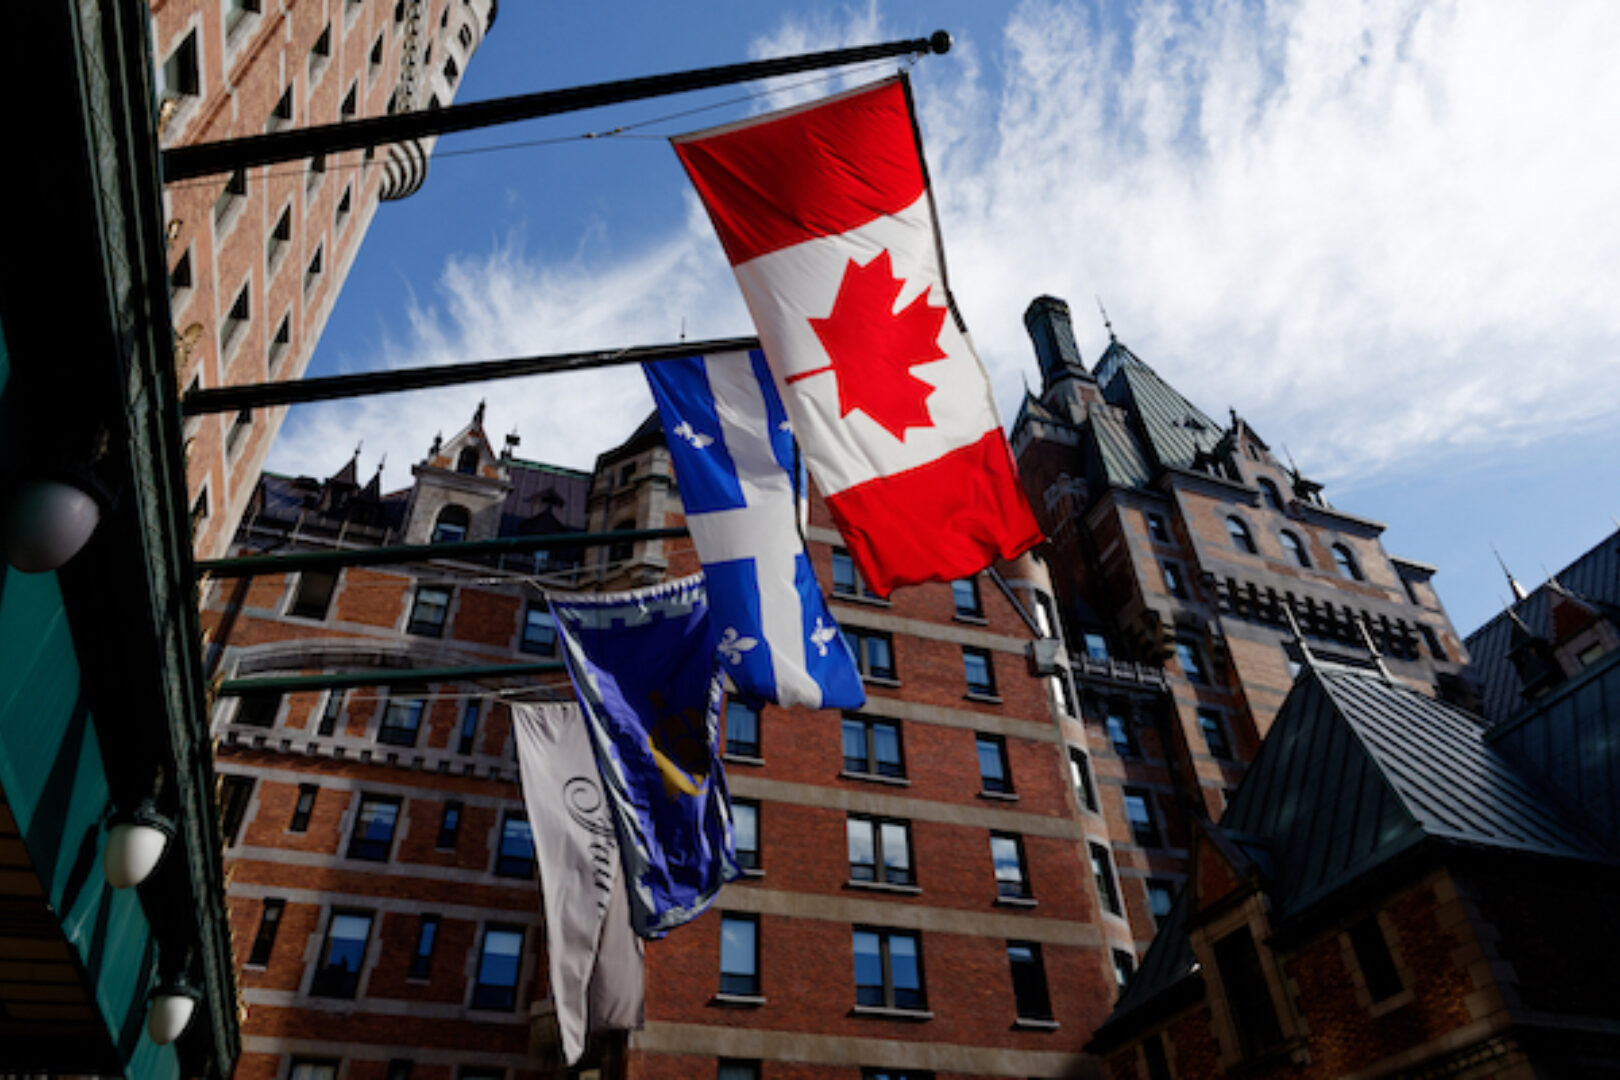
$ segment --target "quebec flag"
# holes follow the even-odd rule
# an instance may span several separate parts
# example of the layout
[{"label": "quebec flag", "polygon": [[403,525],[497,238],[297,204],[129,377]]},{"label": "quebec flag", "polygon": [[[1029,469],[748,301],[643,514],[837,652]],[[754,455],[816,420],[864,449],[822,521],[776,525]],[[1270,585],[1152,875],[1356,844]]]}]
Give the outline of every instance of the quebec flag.
[{"label": "quebec flag", "polygon": [[738,877],[729,797],[718,751],[719,710],[723,689],[714,650],[702,574],[654,587],[613,594],[549,597],[564,655],[584,717],[616,830],[634,931],[642,937],[657,938],[705,911],[725,882]]},{"label": "quebec flag", "polygon": [[788,706],[856,708],[866,703],[864,689],[854,657],[825,604],[798,527],[799,486],[792,431],[762,351],[752,350],[644,364],[664,427],[690,532],[706,572],[716,649],[733,684],[748,696]]}]

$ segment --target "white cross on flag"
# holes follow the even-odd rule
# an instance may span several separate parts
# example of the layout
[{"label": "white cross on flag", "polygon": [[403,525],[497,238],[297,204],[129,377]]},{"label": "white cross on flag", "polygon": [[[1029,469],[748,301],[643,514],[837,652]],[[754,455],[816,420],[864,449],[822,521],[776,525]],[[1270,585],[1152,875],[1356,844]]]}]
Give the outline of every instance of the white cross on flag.
[{"label": "white cross on flag", "polygon": [[1000,558],[1013,558],[1041,540],[1002,430],[988,381],[946,288],[940,243],[906,79],[901,76],[816,103],[677,138],[673,143],[708,210],[744,294],[804,457],[868,586],[883,596],[899,585],[967,577]]}]

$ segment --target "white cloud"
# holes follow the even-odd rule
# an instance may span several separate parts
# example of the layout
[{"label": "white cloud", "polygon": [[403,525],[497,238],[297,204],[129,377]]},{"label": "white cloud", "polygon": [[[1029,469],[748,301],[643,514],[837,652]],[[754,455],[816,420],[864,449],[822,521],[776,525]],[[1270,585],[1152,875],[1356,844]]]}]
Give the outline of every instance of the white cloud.
[{"label": "white cloud", "polygon": [[[1460,451],[1523,443],[1605,419],[1620,390],[1620,230],[1620,72],[1598,43],[1620,40],[1620,4],[1528,5],[1327,0],[1199,6],[1143,0],[1128,26],[1061,0],[1025,0],[1007,18],[999,44],[963,42],[947,57],[925,60],[914,73],[954,286],[1010,421],[1025,377],[1038,379],[1020,316],[1031,298],[1046,291],[1071,300],[1083,353],[1094,360],[1104,341],[1091,299],[1100,293],[1123,340],[1217,417],[1231,404],[1321,480],[1345,480]],[[517,242],[449,264],[439,285],[442,316],[414,306],[409,327],[382,360],[399,365],[672,340],[685,323],[691,339],[748,333],[746,317],[707,222],[694,206],[678,230],[628,256],[593,256],[608,246],[589,234],[567,264],[537,264]],[[338,463],[300,456],[365,437],[368,454],[387,448],[396,482],[435,429],[456,427],[487,392],[491,433],[520,428],[524,455],[582,467],[630,431],[649,406],[638,372],[618,370],[305,410],[290,423],[271,460],[281,470],[328,471]],[[871,1],[827,16],[790,18],[752,47],[756,57],[889,37],[883,12]],[[773,96],[773,107],[812,91]]]}]

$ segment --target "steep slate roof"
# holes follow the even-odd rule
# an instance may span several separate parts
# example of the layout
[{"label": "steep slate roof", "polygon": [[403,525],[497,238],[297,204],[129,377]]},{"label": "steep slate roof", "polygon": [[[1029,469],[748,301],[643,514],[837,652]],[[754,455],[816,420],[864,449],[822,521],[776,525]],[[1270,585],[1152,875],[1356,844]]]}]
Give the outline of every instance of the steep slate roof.
[{"label": "steep slate roof", "polygon": [[[1513,645],[1513,621],[1505,611],[1469,635],[1464,641],[1471,659],[1470,672],[1480,683],[1483,711],[1490,724],[1501,724],[1527,708],[1517,670],[1507,657]],[[1601,607],[1620,608],[1620,529],[1557,574],[1558,581],[1569,591]],[[1555,596],[1546,583],[1514,606],[1514,611],[1533,635],[1552,637],[1550,616]]]},{"label": "steep slate roof", "polygon": [[1140,443],[1123,416],[1109,407],[1093,407],[1088,412],[1091,443],[1103,480],[1112,485],[1123,487],[1146,487],[1152,478],[1154,470]]},{"label": "steep slate roof", "polygon": [[[1228,835],[1256,838],[1269,848],[1273,931],[1421,844],[1620,865],[1613,856],[1557,809],[1552,795],[1487,741],[1484,730],[1472,715],[1366,671],[1318,664],[1300,677],[1217,828]],[[1132,1015],[1193,976],[1184,893],[1178,899],[1125,996],[1097,1037],[1105,1044],[1124,1029]]]},{"label": "steep slate roof", "polygon": [[[1102,388],[1106,401],[1131,409],[1147,444],[1147,450],[1159,466],[1167,468],[1192,468],[1199,453],[1213,450],[1222,438],[1223,428],[1162,379],[1155,371],[1121,346],[1116,346],[1125,356],[1119,361],[1117,371]],[[1113,354],[1115,346],[1111,346],[1107,356]]]}]

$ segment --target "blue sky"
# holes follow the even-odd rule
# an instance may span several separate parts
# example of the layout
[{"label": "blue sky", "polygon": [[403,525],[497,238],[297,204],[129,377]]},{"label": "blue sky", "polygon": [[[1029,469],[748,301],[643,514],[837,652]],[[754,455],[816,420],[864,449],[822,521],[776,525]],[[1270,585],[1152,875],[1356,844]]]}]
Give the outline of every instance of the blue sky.
[{"label": "blue sky", "polygon": [[[460,88],[463,101],[950,29],[958,47],[912,69],[954,288],[1009,421],[1034,363],[1020,320],[1028,300],[1045,291],[1070,300],[1083,357],[1093,360],[1107,342],[1093,300],[1100,294],[1123,341],[1214,416],[1233,406],[1275,447],[1284,445],[1338,506],[1388,523],[1388,550],[1439,565],[1439,590],[1465,633],[1496,612],[1506,591],[1489,544],[1531,585],[1613,530],[1620,510],[1620,214],[1620,69],[1596,43],[1620,39],[1620,5],[1567,3],[1538,13],[1526,5],[1327,0],[1264,4],[1021,2],[722,3],[586,5],[508,0]],[[724,258],[663,137],[786,104],[880,74],[873,70],[805,85],[729,88],[442,139],[423,191],[379,210],[311,367],[311,374],[675,340],[751,333]],[[651,406],[639,373],[629,369],[297,409],[271,455],[272,469],[327,474],[364,438],[363,468],[387,454],[386,484],[403,487],[435,430],[455,431],[486,394],[492,435],[517,429],[525,456],[582,467],[629,432]],[[714,105],[612,138],[575,138]],[[478,154],[474,148],[554,138],[562,142]]]}]

